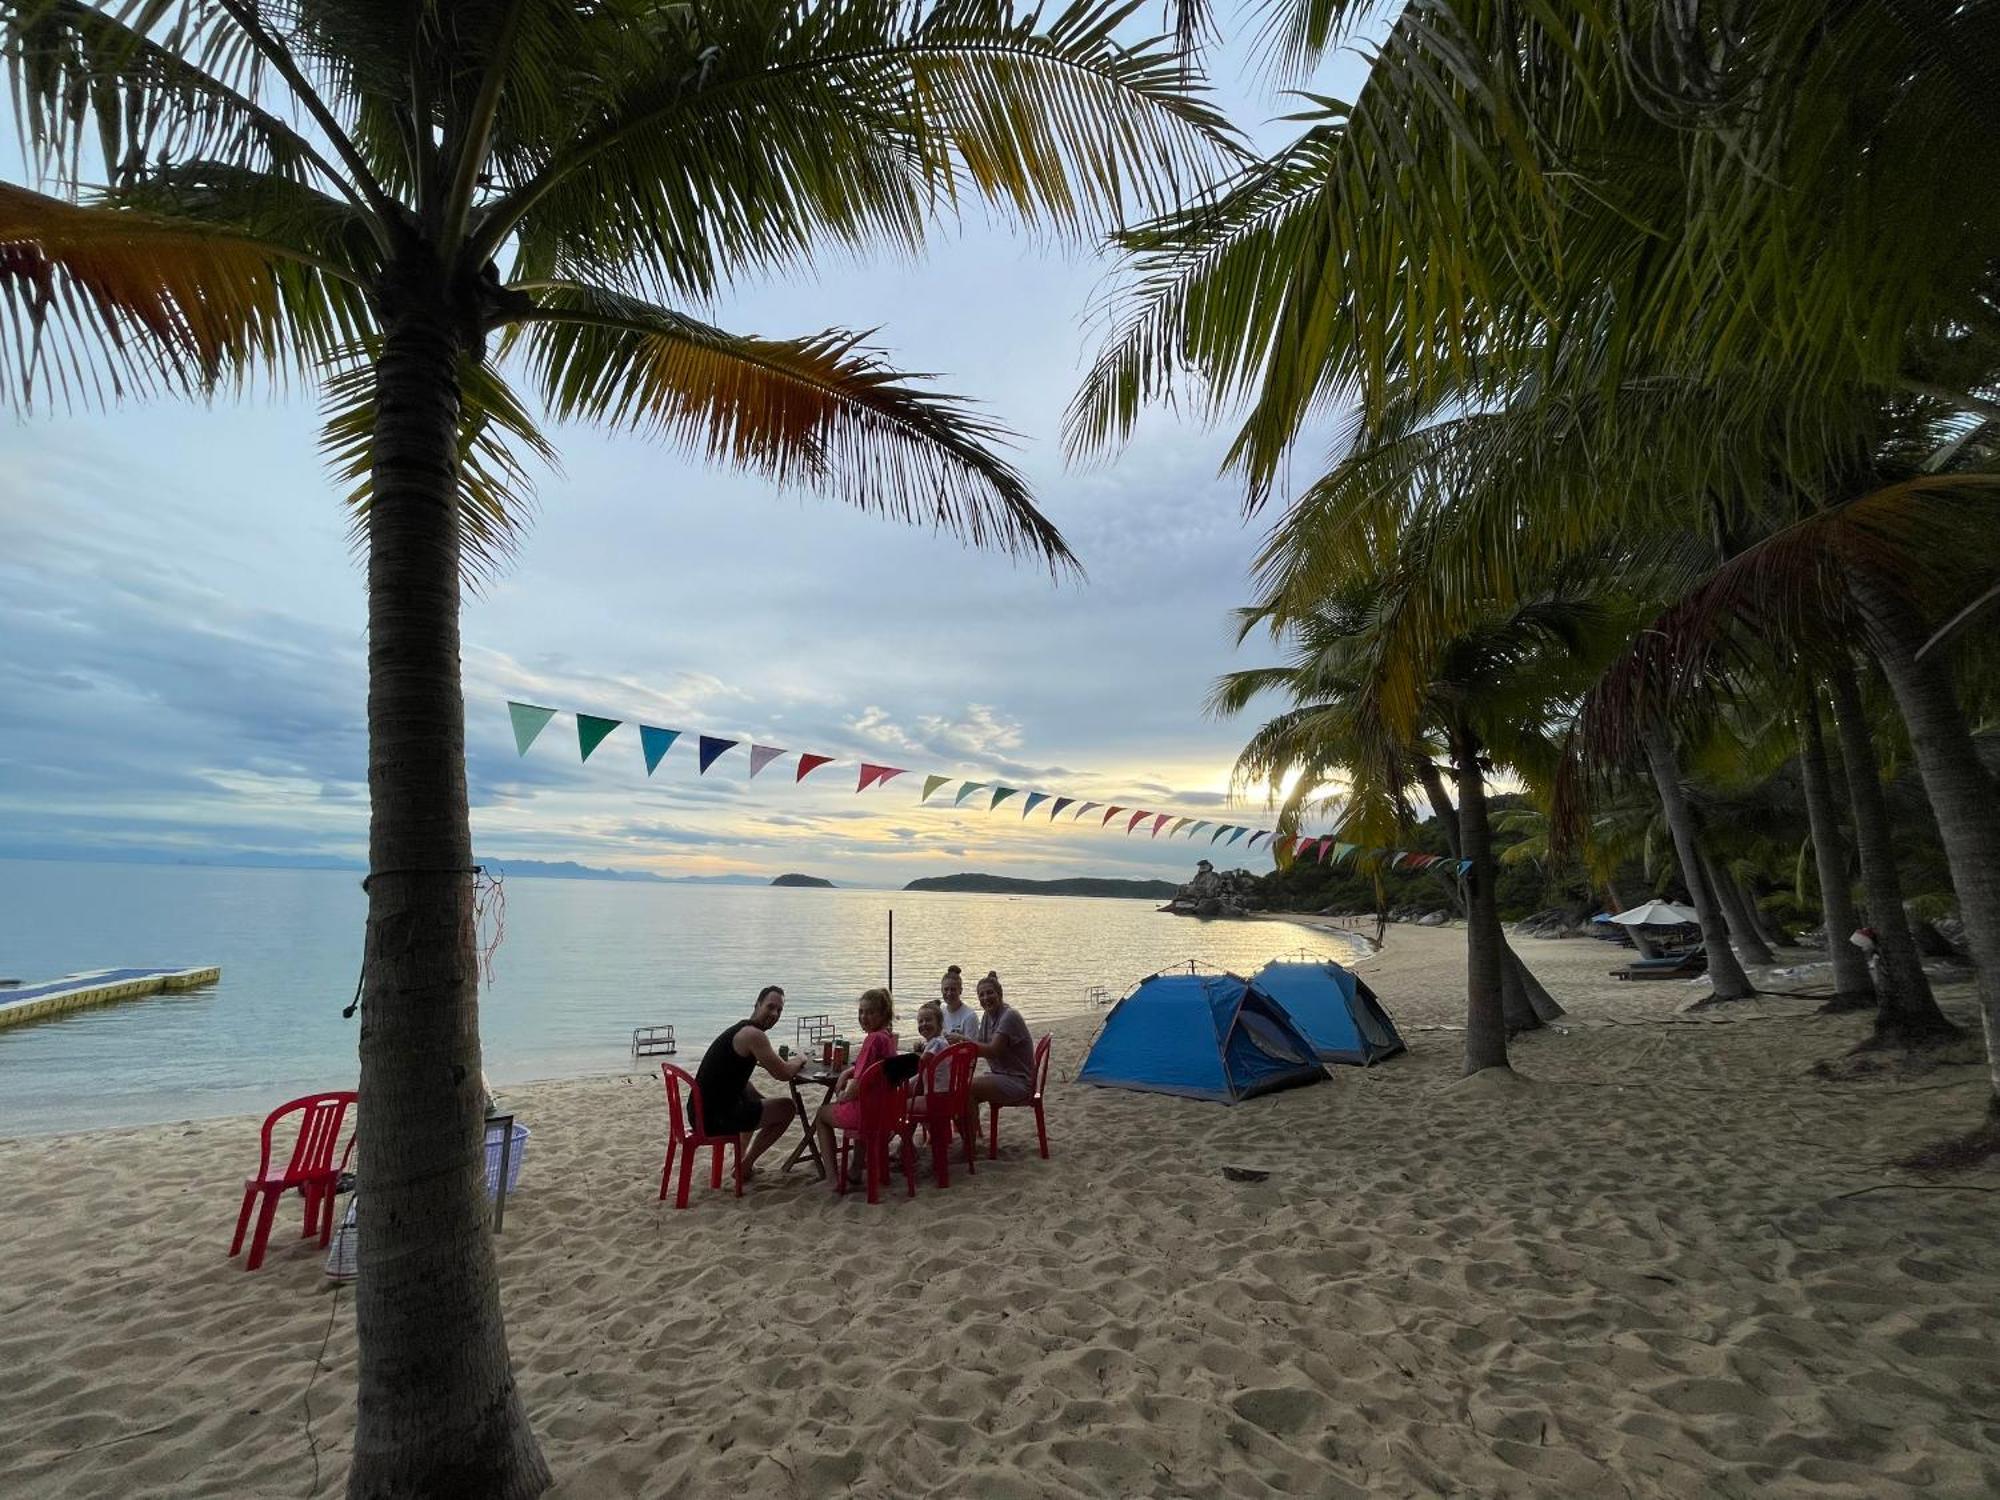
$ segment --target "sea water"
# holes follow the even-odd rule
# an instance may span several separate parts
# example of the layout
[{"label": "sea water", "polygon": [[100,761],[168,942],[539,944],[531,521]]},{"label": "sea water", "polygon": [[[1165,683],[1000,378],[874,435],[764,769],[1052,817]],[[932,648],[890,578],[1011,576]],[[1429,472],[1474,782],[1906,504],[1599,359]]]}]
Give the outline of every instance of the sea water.
[{"label": "sea water", "polygon": [[[825,1012],[850,1033],[859,991],[888,980],[891,911],[899,1032],[913,1032],[915,1004],[934,995],[947,963],[962,966],[969,1003],[975,978],[996,968],[1011,1002],[1033,1023],[1087,1010],[1094,985],[1117,997],[1143,977],[1188,960],[1245,973],[1280,953],[1352,958],[1355,941],[1284,922],[1197,921],[1158,912],[1153,902],[1116,899],[754,887],[515,878],[504,883],[504,921],[479,1006],[486,1071],[495,1085],[656,1067],[629,1056],[634,1027],[672,1024],[689,1070],[713,1034],[745,1015],[762,984],[782,984],[789,998],[775,1040],[791,1042],[798,1016]],[[86,968],[221,965],[221,981],[204,989],[125,1002],[0,1031],[0,1136],[261,1112],[304,1091],[354,1086],[358,1021],[341,1016],[355,994],[366,904],[355,872],[0,860],[0,974],[32,983]]]}]

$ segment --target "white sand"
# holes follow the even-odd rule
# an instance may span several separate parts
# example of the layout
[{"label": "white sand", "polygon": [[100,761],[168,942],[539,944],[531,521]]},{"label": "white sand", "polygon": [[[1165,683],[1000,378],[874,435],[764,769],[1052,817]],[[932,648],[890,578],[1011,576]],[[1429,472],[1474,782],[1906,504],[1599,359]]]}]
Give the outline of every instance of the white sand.
[{"label": "white sand", "polygon": [[[652,1079],[555,1083],[508,1093],[536,1135],[500,1246],[511,1344],[525,1397],[565,1496],[1402,1496],[1988,1496],[2000,1491],[2000,1179],[1988,1172],[1924,1191],[1884,1160],[1970,1120],[1980,1097],[1978,1067],[1822,1085],[1805,1070],[1856,1041],[1866,1021],[1809,1017],[1802,1001],[1761,1001],[1700,1017],[1676,1016],[1685,985],[1609,985],[1610,949],[1587,941],[1523,945],[1574,1018],[1515,1046],[1527,1086],[1455,1088],[1463,935],[1398,928],[1367,969],[1412,1046],[1405,1059],[1232,1109],[1069,1084],[1093,1022],[1058,1025],[1049,1163],[1035,1158],[1026,1113],[1003,1116],[1001,1163],[909,1202],[840,1201],[797,1175],[738,1202],[700,1188],[686,1214],[656,1204],[665,1108]],[[252,1276],[223,1257],[256,1126],[241,1120],[0,1143],[0,1493],[11,1496],[307,1495],[314,1474],[302,1394],[332,1327],[310,1400],[322,1494],[338,1493],[351,1432],[352,1301],[331,1296],[288,1204],[265,1269]],[[1225,1181],[1222,1165],[1269,1168],[1260,1183]]]}]

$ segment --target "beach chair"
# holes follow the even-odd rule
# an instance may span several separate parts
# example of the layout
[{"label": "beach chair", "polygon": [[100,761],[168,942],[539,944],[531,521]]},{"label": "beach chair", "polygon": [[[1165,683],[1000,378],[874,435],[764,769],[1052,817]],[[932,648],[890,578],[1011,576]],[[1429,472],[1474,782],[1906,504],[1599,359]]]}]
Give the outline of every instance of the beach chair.
[{"label": "beach chair", "polygon": [[1041,1157],[1047,1160],[1049,1153],[1043,1102],[1052,1049],[1051,1037],[1044,1035],[1035,1043],[1034,1062],[1034,1085],[1030,1097],[1016,1104],[989,1103],[988,1135],[989,1159],[997,1158],[997,1117],[1001,1108],[1033,1107]]},{"label": "beach chair", "polygon": [[947,1188],[951,1138],[955,1132],[962,1138],[967,1172],[973,1172],[976,1153],[963,1125],[970,1110],[970,1088],[978,1053],[974,1043],[960,1041],[925,1057],[909,1104],[907,1132],[913,1150],[915,1129],[923,1127],[932,1157],[936,1186]]},{"label": "beach chair", "polygon": [[[233,1259],[241,1250],[253,1207],[263,1199],[244,1268],[252,1272],[262,1265],[278,1200],[288,1191],[299,1190],[305,1202],[304,1238],[319,1235],[322,1247],[330,1240],[334,1189],[354,1145],[351,1138],[338,1166],[333,1159],[346,1113],[359,1096],[348,1090],[298,1097],[274,1110],[263,1123],[260,1141],[260,1161],[255,1175],[245,1179],[243,1197],[228,1256]],[[273,1165],[273,1136],[281,1122],[294,1113],[300,1115],[298,1136],[283,1166]]]},{"label": "beach chair", "polygon": [[1698,947],[1683,952],[1663,955],[1655,958],[1637,960],[1619,969],[1608,971],[1609,977],[1631,981],[1695,977],[1705,972],[1707,961],[1706,951]]},{"label": "beach chair", "polygon": [[701,1098],[694,1077],[674,1064],[661,1064],[669,1113],[670,1132],[658,1198],[665,1201],[678,1154],[680,1167],[675,1207],[684,1210],[688,1205],[695,1154],[706,1147],[713,1150],[710,1178],[710,1189],[721,1188],[724,1146],[732,1152],[735,1195],[743,1196],[741,1137],[735,1134],[716,1136],[708,1133],[703,1122]]},{"label": "beach chair", "polygon": [[857,1081],[855,1098],[861,1123],[857,1128],[841,1130],[835,1155],[836,1190],[845,1194],[849,1186],[851,1149],[860,1148],[869,1204],[880,1203],[880,1189],[890,1176],[889,1151],[892,1143],[900,1144],[909,1197],[915,1197],[915,1153],[910,1131],[906,1092],[902,1083],[893,1079],[885,1061],[871,1064]]}]

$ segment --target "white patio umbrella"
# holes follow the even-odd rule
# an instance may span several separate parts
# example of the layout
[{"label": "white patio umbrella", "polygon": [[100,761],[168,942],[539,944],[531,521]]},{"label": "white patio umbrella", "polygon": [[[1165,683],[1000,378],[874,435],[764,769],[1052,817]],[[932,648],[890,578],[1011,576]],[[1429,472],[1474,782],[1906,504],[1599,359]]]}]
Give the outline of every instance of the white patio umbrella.
[{"label": "white patio umbrella", "polygon": [[1694,924],[1698,920],[1696,912],[1688,907],[1661,900],[1653,900],[1625,911],[1600,919],[1610,922],[1633,927],[1646,926],[1676,926]]}]

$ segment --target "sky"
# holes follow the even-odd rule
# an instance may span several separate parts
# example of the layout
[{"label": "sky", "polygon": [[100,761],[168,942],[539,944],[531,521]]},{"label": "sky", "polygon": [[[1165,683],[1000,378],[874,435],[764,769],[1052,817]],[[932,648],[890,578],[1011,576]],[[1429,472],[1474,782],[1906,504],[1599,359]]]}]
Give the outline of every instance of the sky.
[{"label": "sky", "polygon": [[[1227,612],[1248,599],[1247,568],[1267,520],[1245,521],[1239,484],[1218,472],[1227,433],[1160,411],[1114,460],[1075,468],[1061,453],[1060,417],[1098,342],[1108,263],[1093,251],[1051,247],[976,218],[938,233],[921,260],[871,259],[739,286],[707,316],[738,331],[781,335],[858,327],[903,369],[934,372],[1020,436],[1014,458],[1088,571],[1081,583],[718,468],[646,438],[556,428],[561,470],[540,476],[537,517],[500,577],[467,594],[462,627],[474,848],[487,860],[564,860],[671,876],[799,872],[871,886],[970,869],[1030,877],[1121,875],[1184,879],[1209,848],[1112,825],[1021,815],[1027,791],[1268,827],[1262,789],[1231,798],[1231,765],[1251,722],[1210,720],[1201,706],[1217,674],[1264,658],[1234,647]],[[365,596],[336,486],[318,459],[313,396],[0,416],[0,857],[360,862],[366,843]],[[1236,122],[1266,144],[1284,139],[1289,102],[1245,76],[1245,47],[1228,46],[1216,64],[1219,92]],[[1021,787],[995,811],[981,794],[950,808],[955,783],[918,805],[926,773]],[[838,757],[800,784],[789,756],[748,779],[747,741]],[[564,709],[523,757],[509,727],[510,698]],[[640,721],[687,733],[649,778],[633,725]],[[584,764],[571,711],[626,720]],[[697,775],[695,733],[746,741]],[[907,768],[882,788],[856,793],[859,761]],[[1360,69],[1350,55],[1315,85],[1338,92]],[[0,170],[21,181],[18,146],[0,134]]]}]

